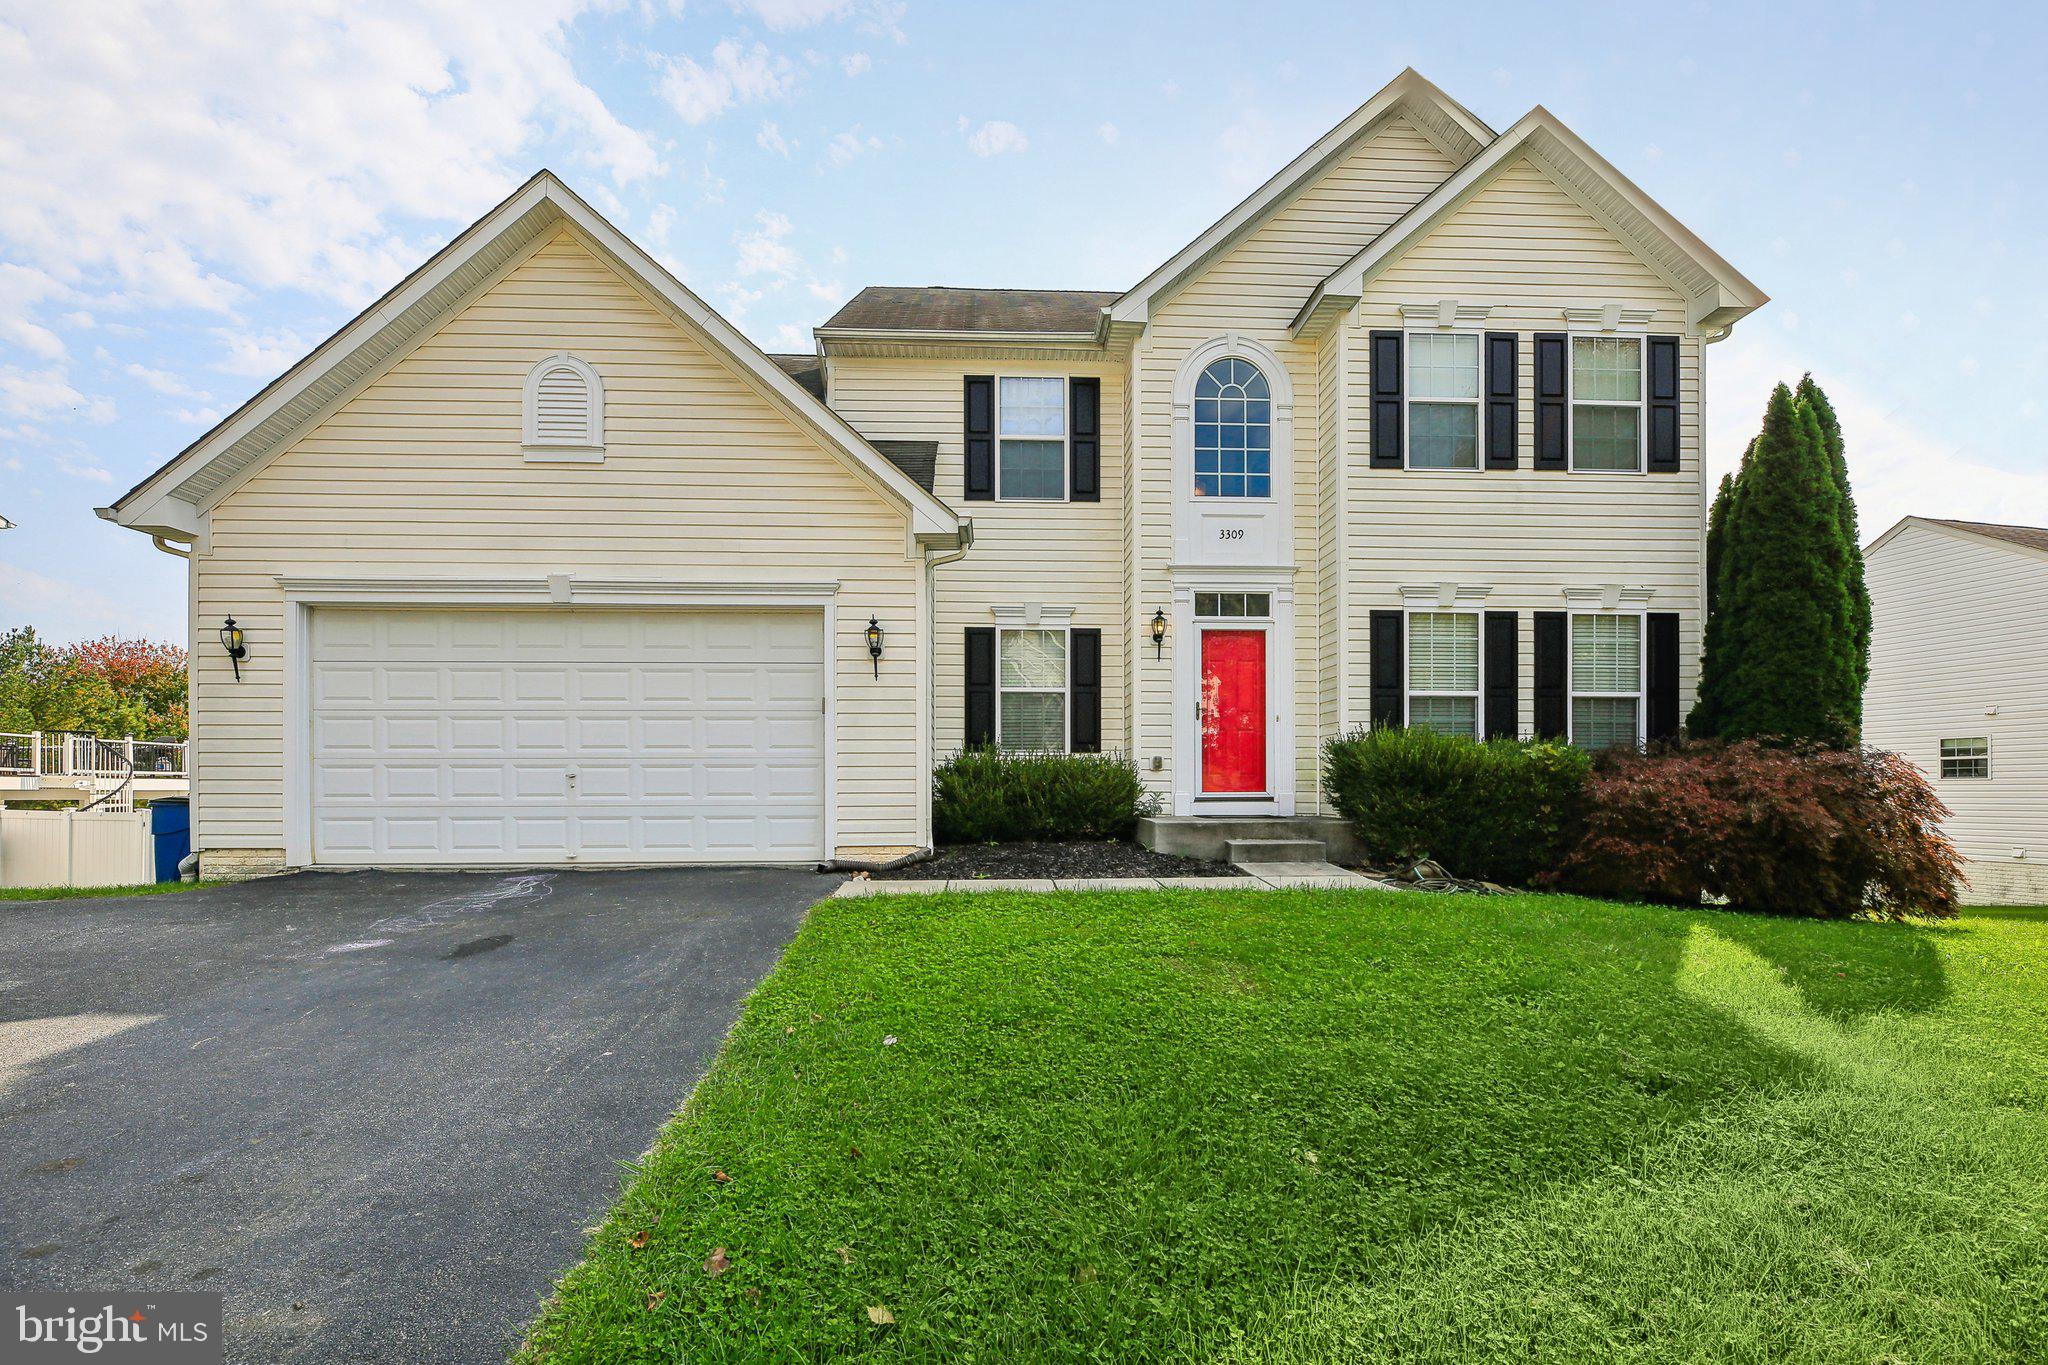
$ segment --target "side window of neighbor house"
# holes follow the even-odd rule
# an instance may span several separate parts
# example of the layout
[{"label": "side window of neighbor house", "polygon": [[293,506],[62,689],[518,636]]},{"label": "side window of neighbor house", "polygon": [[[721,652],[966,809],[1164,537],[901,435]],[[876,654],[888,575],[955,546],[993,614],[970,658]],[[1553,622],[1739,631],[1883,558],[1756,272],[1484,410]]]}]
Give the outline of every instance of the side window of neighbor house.
[{"label": "side window of neighbor house", "polygon": [[1940,740],[1939,776],[1943,779],[1988,779],[1990,775],[1989,738],[1972,738],[1949,738]]},{"label": "side window of neighbor house", "polygon": [[1209,365],[1197,379],[1194,402],[1194,495],[1198,497],[1264,498],[1271,497],[1271,406],[1268,380],[1256,366],[1240,358],[1224,358]]}]

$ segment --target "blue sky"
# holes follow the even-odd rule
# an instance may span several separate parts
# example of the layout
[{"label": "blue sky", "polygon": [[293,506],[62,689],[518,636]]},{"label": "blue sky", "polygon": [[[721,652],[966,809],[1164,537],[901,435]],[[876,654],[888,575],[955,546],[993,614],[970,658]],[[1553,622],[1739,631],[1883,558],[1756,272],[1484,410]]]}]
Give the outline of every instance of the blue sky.
[{"label": "blue sky", "polygon": [[319,0],[290,5],[81,2],[0,9],[0,404],[0,568],[0,624],[30,623],[56,640],[117,631],[177,639],[183,628],[183,567],[92,513],[253,393],[539,166],[552,167],[769,349],[810,349],[809,330],[863,283],[1127,287],[1409,64],[1499,129],[1544,103],[1775,297],[1709,356],[1709,462],[1725,468],[1753,430],[1769,383],[1811,368],[1842,408],[1866,532],[1909,512],[2048,524],[2048,330],[2044,326],[2048,143],[2038,91],[2048,20],[1996,6],[1195,4],[953,5],[885,0],[685,0],[682,4],[525,0]]}]

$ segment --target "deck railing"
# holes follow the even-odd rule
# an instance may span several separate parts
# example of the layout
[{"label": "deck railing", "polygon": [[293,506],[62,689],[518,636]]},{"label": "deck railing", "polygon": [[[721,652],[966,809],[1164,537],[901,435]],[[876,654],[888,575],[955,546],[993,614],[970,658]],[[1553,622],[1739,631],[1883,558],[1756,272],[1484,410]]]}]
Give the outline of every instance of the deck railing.
[{"label": "deck railing", "polygon": [[64,732],[32,732],[28,733],[0,733],[0,775],[63,778],[113,778],[125,774],[131,764],[137,779],[187,777],[187,743],[166,740],[106,739]]}]

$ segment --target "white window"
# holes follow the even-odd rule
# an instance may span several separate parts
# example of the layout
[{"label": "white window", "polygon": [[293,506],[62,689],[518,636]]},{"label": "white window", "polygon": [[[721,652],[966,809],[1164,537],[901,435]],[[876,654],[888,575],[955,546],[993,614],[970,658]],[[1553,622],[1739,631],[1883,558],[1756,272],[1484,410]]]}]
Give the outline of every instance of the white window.
[{"label": "white window", "polygon": [[1272,494],[1270,386],[1262,372],[1249,361],[1235,357],[1217,360],[1206,367],[1196,381],[1194,405],[1194,495],[1199,498],[1269,498]]},{"label": "white window", "polygon": [[1571,466],[1575,471],[1634,472],[1642,468],[1644,380],[1643,339],[1639,337],[1573,337],[1570,380],[1570,426]]},{"label": "white window", "polygon": [[1642,742],[1644,678],[1643,620],[1640,614],[1576,614],[1571,618],[1570,679],[1570,741],[1588,750],[1639,746]]},{"label": "white window", "polygon": [[530,370],[525,383],[523,407],[523,447],[529,459],[598,462],[604,455],[603,387],[597,373],[583,360],[563,352],[545,358]]},{"label": "white window", "polygon": [[1059,501],[1067,497],[1068,429],[1066,410],[1066,379],[1056,376],[1007,376],[997,379],[997,495],[999,499]]},{"label": "white window", "polygon": [[1988,737],[1941,739],[1939,774],[1942,779],[1989,779],[1990,773]]},{"label": "white window", "polygon": [[998,702],[997,741],[1003,749],[1045,752],[1065,752],[1068,748],[1068,637],[1065,629],[999,629],[997,657]]},{"label": "white window", "polygon": [[1474,612],[1418,611],[1407,615],[1408,725],[1456,736],[1479,739],[1481,660],[1480,616]]},{"label": "white window", "polygon": [[1407,336],[1406,432],[1409,469],[1478,470],[1482,350],[1478,335],[1450,333],[1412,333]]}]

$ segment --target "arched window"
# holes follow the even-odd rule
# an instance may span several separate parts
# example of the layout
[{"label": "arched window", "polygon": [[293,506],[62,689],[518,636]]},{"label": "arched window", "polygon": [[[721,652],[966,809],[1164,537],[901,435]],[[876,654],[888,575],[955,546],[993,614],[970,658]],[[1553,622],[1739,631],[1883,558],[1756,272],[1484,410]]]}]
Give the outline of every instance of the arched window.
[{"label": "arched window", "polygon": [[1271,497],[1271,407],[1268,380],[1254,364],[1235,357],[1217,360],[1205,368],[1196,382],[1194,404],[1194,492],[1197,497]]},{"label": "arched window", "polygon": [[586,362],[563,352],[544,358],[529,371],[524,390],[524,443],[527,454],[533,458],[595,460],[603,458],[603,393],[600,378]]}]

